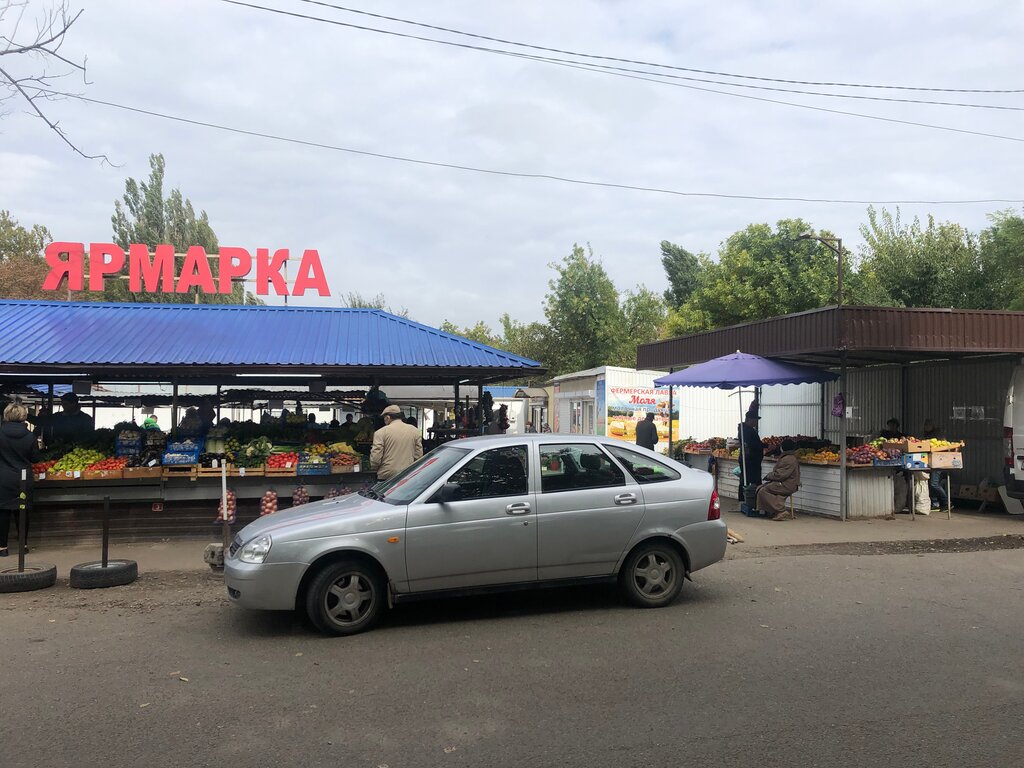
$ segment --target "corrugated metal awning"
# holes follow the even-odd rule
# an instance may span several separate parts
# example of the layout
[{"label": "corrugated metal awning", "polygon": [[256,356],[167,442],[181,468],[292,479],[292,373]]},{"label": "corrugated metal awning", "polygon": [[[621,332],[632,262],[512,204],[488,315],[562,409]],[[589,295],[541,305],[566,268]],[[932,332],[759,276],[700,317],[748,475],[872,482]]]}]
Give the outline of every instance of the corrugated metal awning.
[{"label": "corrugated metal awning", "polygon": [[334,380],[366,380],[372,376],[385,380],[435,380],[463,376],[482,381],[542,374],[539,363],[378,310],[363,309],[206,305],[78,303],[0,300],[0,373],[55,373],[87,371],[123,379],[144,379],[156,376],[196,377],[235,374],[276,374],[317,375]]}]

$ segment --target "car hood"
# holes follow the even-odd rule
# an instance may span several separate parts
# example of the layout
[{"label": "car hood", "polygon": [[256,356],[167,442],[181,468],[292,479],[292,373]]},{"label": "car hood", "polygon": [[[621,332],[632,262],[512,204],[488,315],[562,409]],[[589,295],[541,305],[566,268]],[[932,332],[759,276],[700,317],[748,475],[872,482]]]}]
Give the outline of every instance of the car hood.
[{"label": "car hood", "polygon": [[346,496],[323,500],[292,508],[261,517],[244,528],[239,534],[239,538],[243,543],[258,536],[270,534],[275,540],[296,540],[326,536],[378,530],[394,527],[396,517],[404,518],[405,506],[398,506],[353,493]]}]

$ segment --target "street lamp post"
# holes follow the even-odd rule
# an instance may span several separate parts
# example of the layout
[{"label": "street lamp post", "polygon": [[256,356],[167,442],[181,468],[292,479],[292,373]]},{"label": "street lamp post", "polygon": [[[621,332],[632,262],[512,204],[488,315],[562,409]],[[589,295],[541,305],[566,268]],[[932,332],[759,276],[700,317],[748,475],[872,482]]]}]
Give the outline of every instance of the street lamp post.
[{"label": "street lamp post", "polygon": [[842,306],[843,302],[843,251],[841,238],[832,238],[819,236],[809,232],[805,232],[797,237],[798,240],[815,240],[821,243],[834,252],[837,256],[837,306]]}]

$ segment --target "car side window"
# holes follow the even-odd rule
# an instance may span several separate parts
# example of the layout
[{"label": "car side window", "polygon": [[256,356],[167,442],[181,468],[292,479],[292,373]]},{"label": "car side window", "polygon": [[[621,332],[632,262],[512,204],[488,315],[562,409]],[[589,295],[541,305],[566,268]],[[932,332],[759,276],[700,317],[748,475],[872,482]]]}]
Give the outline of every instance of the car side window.
[{"label": "car side window", "polygon": [[448,481],[459,486],[459,491],[454,500],[468,500],[528,494],[528,456],[526,446],[504,446],[480,453],[450,477]]},{"label": "car side window", "polygon": [[617,446],[606,446],[610,453],[623,464],[631,475],[638,483],[647,484],[681,479],[680,473],[668,466],[632,450]]},{"label": "car side window", "polygon": [[597,445],[586,443],[540,445],[541,481],[542,492],[546,493],[624,485],[625,478],[622,472]]}]

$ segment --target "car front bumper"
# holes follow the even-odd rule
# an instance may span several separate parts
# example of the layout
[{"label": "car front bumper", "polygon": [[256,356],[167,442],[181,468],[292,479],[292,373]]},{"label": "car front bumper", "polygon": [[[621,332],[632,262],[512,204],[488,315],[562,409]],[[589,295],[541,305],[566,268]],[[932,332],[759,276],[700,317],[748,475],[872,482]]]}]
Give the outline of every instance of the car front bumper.
[{"label": "car front bumper", "polygon": [[229,598],[235,604],[243,608],[263,610],[291,610],[295,608],[298,588],[308,563],[277,563],[249,564],[236,559],[229,559],[225,564],[225,581]]}]

